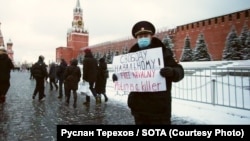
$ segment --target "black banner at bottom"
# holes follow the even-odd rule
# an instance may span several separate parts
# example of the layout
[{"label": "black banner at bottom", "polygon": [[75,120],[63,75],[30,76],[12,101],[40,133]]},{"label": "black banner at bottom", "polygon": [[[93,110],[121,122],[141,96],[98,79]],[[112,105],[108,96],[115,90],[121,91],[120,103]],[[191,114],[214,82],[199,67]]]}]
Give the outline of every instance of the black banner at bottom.
[{"label": "black banner at bottom", "polygon": [[109,140],[122,138],[126,137],[127,139],[132,138],[144,138],[146,137],[150,139],[159,138],[170,140],[176,140],[181,138],[184,139],[184,138],[198,140],[209,140],[226,139],[246,140],[250,140],[250,125],[164,125],[160,126],[130,125],[57,125],[57,141],[70,140],[81,140],[89,138],[95,139],[93,138],[107,139]]}]

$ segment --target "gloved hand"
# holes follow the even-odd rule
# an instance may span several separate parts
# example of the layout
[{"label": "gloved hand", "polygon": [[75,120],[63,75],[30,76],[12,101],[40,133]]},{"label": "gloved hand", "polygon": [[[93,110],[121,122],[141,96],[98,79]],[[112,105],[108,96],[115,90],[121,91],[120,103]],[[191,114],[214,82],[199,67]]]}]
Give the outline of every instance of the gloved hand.
[{"label": "gloved hand", "polygon": [[166,77],[172,77],[174,74],[173,68],[169,67],[165,67],[161,69],[160,72],[161,76]]},{"label": "gloved hand", "polygon": [[116,81],[118,81],[118,78],[116,74],[113,74],[112,77],[113,82]]}]

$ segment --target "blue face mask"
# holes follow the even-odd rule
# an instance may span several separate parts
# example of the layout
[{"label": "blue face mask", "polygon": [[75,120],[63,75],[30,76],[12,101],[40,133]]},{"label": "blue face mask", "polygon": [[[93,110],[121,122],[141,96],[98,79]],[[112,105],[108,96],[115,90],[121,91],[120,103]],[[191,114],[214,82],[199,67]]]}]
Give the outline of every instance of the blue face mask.
[{"label": "blue face mask", "polygon": [[139,48],[144,48],[148,46],[149,46],[150,42],[150,38],[146,37],[145,37],[138,39],[137,44],[138,42]]}]

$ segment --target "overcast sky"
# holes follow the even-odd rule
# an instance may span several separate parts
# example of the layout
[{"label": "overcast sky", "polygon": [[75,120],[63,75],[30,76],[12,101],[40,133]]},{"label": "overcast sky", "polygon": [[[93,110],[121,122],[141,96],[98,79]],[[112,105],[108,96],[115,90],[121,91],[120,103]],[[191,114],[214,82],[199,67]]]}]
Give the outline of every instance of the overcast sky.
[{"label": "overcast sky", "polygon": [[[131,27],[137,22],[141,20],[146,20],[150,21],[155,25],[156,29],[171,28],[176,26],[222,15],[250,8],[250,0],[80,0],[80,3],[83,10],[83,19],[85,23],[85,28],[89,33],[89,45],[94,45],[100,43],[124,38],[131,37]],[[66,46],[66,38],[67,30],[71,27],[71,23],[73,19],[73,9],[75,6],[77,0],[0,0],[0,14],[1,30],[4,37],[5,46],[9,39],[11,39],[13,43],[14,58],[15,62],[32,62],[37,61],[39,55],[41,54],[45,56],[45,61],[55,61],[55,51],[58,46]]]}]

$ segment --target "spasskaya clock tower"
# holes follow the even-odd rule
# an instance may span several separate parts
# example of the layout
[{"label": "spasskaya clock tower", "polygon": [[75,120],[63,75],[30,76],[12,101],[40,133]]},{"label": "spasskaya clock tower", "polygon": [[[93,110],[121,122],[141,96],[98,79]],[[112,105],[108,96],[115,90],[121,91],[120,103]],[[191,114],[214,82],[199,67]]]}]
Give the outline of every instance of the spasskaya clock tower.
[{"label": "spasskaya clock tower", "polygon": [[60,62],[60,58],[64,58],[67,63],[69,63],[71,59],[76,58],[80,55],[81,52],[80,51],[81,48],[88,47],[89,41],[89,36],[87,30],[86,31],[84,27],[83,14],[83,10],[80,5],[80,0],[77,0],[75,8],[73,10],[73,19],[72,23],[71,28],[68,29],[67,34],[67,47],[60,47],[56,48],[56,62]]}]

